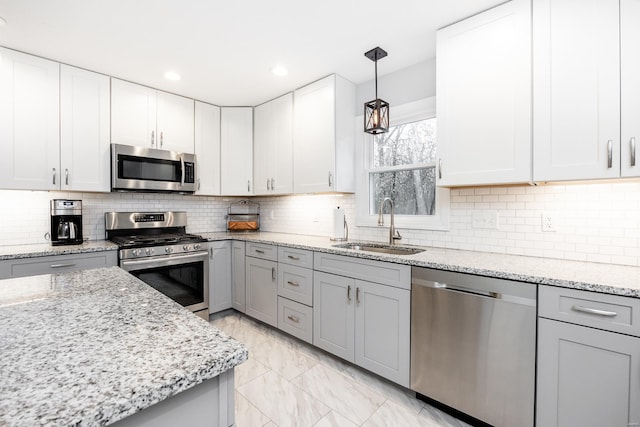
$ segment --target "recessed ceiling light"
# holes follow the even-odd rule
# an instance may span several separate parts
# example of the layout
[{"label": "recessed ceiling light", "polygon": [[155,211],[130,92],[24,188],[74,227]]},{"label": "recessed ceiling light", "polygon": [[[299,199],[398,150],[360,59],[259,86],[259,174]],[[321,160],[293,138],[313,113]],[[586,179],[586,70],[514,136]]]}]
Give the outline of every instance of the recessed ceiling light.
[{"label": "recessed ceiling light", "polygon": [[2,17],[0,15],[0,28],[5,26],[7,25],[7,21]]},{"label": "recessed ceiling light", "polygon": [[176,72],[172,71],[168,71],[164,73],[164,77],[169,80],[176,81],[177,81],[181,80],[181,76]]},{"label": "recessed ceiling light", "polygon": [[288,74],[288,70],[283,66],[276,66],[271,70],[274,75],[279,76],[285,76]]}]

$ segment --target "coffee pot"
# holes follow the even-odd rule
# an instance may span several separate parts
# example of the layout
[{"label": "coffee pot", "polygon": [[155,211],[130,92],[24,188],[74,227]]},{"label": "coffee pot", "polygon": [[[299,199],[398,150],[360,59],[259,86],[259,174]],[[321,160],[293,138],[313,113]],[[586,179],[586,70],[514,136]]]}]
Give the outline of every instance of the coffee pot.
[{"label": "coffee pot", "polygon": [[64,245],[79,244],[83,243],[82,232],[82,202],[78,200],[55,199],[51,201],[51,228],[50,232],[52,245]]}]

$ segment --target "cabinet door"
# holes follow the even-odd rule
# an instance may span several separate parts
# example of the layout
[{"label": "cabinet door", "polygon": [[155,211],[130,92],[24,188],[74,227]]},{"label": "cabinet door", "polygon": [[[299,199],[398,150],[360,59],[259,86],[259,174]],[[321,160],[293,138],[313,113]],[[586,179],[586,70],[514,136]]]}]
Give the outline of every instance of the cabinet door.
[{"label": "cabinet door", "polygon": [[209,313],[215,313],[232,307],[232,302],[231,245],[229,241],[224,241],[220,242],[213,242],[209,243],[210,260],[209,261],[209,277],[210,281],[209,296]]},{"label": "cabinet door", "polygon": [[295,91],[294,96],[294,150],[293,154],[294,174],[294,193],[306,193],[334,191],[335,165],[335,76],[330,76]]},{"label": "cabinet door", "polygon": [[354,357],[355,283],[354,279],[320,272],[314,272],[313,295],[313,341],[314,345],[353,363]]},{"label": "cabinet door", "polygon": [[61,186],[62,190],[110,192],[110,81],[108,76],[64,65],[60,65],[60,156]]},{"label": "cabinet door", "polygon": [[158,137],[156,130],[156,113],[157,95],[155,89],[111,78],[111,142],[120,144],[153,148],[161,148],[156,144]]},{"label": "cabinet door", "polygon": [[33,56],[6,49],[0,47],[0,142],[2,146],[2,154],[0,158],[0,188],[38,190],[50,190],[60,188],[59,143],[59,64]]},{"label": "cabinet door", "polygon": [[640,176],[640,160],[638,148],[640,141],[640,92],[640,49],[640,26],[637,22],[640,18],[640,0],[620,0],[621,62],[621,175],[625,177],[634,176]]},{"label": "cabinet door", "polygon": [[289,93],[274,100],[258,106],[254,110],[254,124],[255,128],[254,143],[254,177],[255,183],[254,194],[285,194],[293,192],[293,147],[292,125],[293,111],[293,94]]},{"label": "cabinet door", "polygon": [[246,267],[246,314],[273,326],[277,328],[277,262],[250,257],[245,257]]},{"label": "cabinet door", "polygon": [[514,0],[437,31],[437,73],[438,149],[442,174],[438,184],[445,186],[526,183],[531,181],[531,6],[530,0]]},{"label": "cabinet door", "polygon": [[251,107],[222,107],[221,112],[221,191],[222,195],[252,195],[253,157],[253,113]]},{"label": "cabinet door", "polygon": [[620,172],[620,72],[619,13],[618,0],[543,0],[534,2],[533,13],[533,53],[534,181],[570,180],[617,177]]},{"label": "cabinet door", "polygon": [[197,189],[196,194],[201,195],[220,195],[220,107],[195,101],[195,152],[197,164]]},{"label": "cabinet door", "polygon": [[640,339],[610,332],[540,318],[538,322],[537,420],[538,427],[606,426],[628,426],[637,425],[640,421]]},{"label": "cabinet door", "polygon": [[233,241],[231,246],[232,278],[232,304],[233,308],[243,313],[246,311],[245,299],[245,242],[237,241]]},{"label": "cabinet door", "polygon": [[178,152],[189,153],[194,153],[194,100],[180,96],[160,91],[157,91],[157,133],[159,148]]},{"label": "cabinet door", "polygon": [[356,306],[355,329],[355,363],[360,366],[408,388],[410,383],[410,291],[363,281],[356,281],[355,302]]}]

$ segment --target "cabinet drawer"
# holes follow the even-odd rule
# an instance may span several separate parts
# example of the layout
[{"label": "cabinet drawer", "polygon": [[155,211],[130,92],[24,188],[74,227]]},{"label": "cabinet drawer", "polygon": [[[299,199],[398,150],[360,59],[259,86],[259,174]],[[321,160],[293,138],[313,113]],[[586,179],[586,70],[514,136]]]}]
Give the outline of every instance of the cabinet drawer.
[{"label": "cabinet drawer", "polygon": [[252,243],[246,243],[246,255],[254,257],[273,261],[277,261],[278,253],[278,247],[273,245],[266,244]]},{"label": "cabinet drawer", "polygon": [[278,328],[281,330],[309,343],[312,343],[313,319],[312,314],[312,308],[302,304],[287,299],[282,297],[278,297]]},{"label": "cabinet drawer", "polygon": [[308,250],[296,249],[285,247],[278,247],[278,260],[279,262],[311,269],[313,266],[313,252]]},{"label": "cabinet drawer", "polygon": [[550,286],[539,286],[539,316],[562,321],[636,336],[640,336],[640,299],[591,292]]},{"label": "cabinet drawer", "polygon": [[353,257],[338,255],[314,252],[314,270],[321,271],[396,287],[404,289],[411,289],[411,267],[407,265],[398,264],[387,262],[370,260]]},{"label": "cabinet drawer", "polygon": [[43,274],[48,274],[95,268],[113,266],[117,265],[117,251],[106,251],[97,253],[72,255],[62,255],[8,260],[0,262],[0,278],[9,278],[22,277]]},{"label": "cabinet drawer", "polygon": [[312,306],[313,284],[313,270],[296,266],[279,263],[278,280],[278,293],[279,295],[306,305]]}]

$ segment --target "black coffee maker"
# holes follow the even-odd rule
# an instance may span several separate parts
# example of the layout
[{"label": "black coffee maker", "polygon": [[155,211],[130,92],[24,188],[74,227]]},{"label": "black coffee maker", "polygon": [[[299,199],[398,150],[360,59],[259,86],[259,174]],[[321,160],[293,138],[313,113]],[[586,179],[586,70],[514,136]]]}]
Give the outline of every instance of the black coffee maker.
[{"label": "black coffee maker", "polygon": [[71,245],[83,243],[82,230],[82,200],[53,199],[50,203],[51,221],[51,228],[50,232],[52,245]]}]

